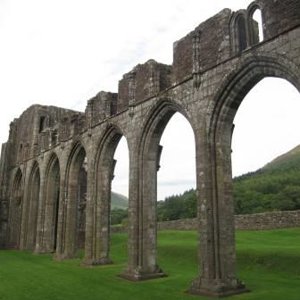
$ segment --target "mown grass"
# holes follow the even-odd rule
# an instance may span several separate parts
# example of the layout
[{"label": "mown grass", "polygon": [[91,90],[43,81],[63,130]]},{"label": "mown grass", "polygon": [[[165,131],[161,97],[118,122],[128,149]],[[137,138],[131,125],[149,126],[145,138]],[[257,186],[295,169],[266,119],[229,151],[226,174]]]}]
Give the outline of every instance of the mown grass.
[{"label": "mown grass", "polygon": [[[54,261],[50,255],[35,255],[28,252],[5,250],[0,251],[0,299],[11,300],[62,300],[129,299],[152,299],[208,299],[210,298],[187,295],[185,291],[189,286],[192,279],[198,275],[197,252],[197,236],[196,232],[170,231],[159,232],[158,252],[159,264],[169,277],[142,282],[132,283],[117,277],[126,266],[126,234],[114,234],[112,241],[112,257],[114,261],[113,265],[88,268],[80,266],[80,258],[61,262]],[[251,292],[226,298],[250,300],[258,299],[267,300],[300,300],[300,228],[291,229],[264,231],[249,231],[237,232],[238,277],[244,281]]]}]

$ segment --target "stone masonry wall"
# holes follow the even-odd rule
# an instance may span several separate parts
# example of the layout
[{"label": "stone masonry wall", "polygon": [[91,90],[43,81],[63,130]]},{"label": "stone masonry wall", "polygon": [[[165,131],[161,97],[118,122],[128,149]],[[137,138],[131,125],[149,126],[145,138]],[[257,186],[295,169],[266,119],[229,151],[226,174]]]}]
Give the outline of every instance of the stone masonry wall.
[{"label": "stone masonry wall", "polygon": [[[241,230],[256,230],[275,229],[279,228],[300,227],[300,210],[295,211],[283,211],[262,213],[245,215],[235,215],[235,228]],[[180,219],[182,220],[177,220],[161,222],[158,223],[158,229],[163,230],[196,230],[198,225],[197,219]]]}]

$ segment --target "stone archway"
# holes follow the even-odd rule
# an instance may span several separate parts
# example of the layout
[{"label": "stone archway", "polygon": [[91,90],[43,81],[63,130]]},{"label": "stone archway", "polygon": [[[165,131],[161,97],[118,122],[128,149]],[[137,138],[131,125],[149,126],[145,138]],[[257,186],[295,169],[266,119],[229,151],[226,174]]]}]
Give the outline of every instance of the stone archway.
[{"label": "stone archway", "polygon": [[40,175],[39,166],[37,162],[35,161],[32,166],[27,185],[25,192],[25,197],[26,197],[23,208],[22,217],[21,239],[20,244],[21,249],[34,250],[36,242],[37,234],[37,227],[38,211],[40,191]]},{"label": "stone archway", "polygon": [[58,158],[56,154],[53,154],[51,157],[46,170],[45,186],[44,201],[45,201],[44,214],[43,228],[42,247],[45,252],[55,252],[56,248],[57,239],[58,215],[59,208],[60,190],[60,168]]},{"label": "stone archway", "polygon": [[71,258],[75,256],[78,249],[83,247],[85,240],[85,225],[86,203],[86,187],[87,183],[86,156],[86,152],[83,146],[79,142],[74,145],[69,156],[65,181],[65,185],[66,197],[64,203],[62,221],[61,247],[58,249],[57,254],[62,253],[62,258]]},{"label": "stone archway", "polygon": [[18,169],[14,177],[11,193],[12,193],[10,203],[10,222],[9,247],[16,248],[18,248],[20,243],[20,235],[22,215],[23,190],[22,184],[23,182],[23,178],[22,173],[20,169]]},{"label": "stone archway", "polygon": [[131,175],[130,178],[129,205],[129,260],[127,269],[121,276],[127,279],[135,281],[149,279],[166,276],[157,263],[157,231],[156,227],[157,177],[157,172],[159,168],[159,162],[161,150],[159,143],[165,128],[172,116],[177,112],[181,113],[188,119],[183,108],[173,102],[162,100],[149,114],[141,133],[141,137],[137,144],[136,148],[130,152],[131,157],[130,164]]},{"label": "stone archway", "polygon": [[210,125],[208,129],[208,143],[202,145],[203,156],[206,162],[202,162],[206,169],[205,178],[206,185],[202,185],[202,192],[200,196],[204,205],[201,224],[202,222],[207,225],[200,230],[200,253],[202,269],[200,277],[194,282],[191,288],[191,293],[215,295],[228,295],[238,293],[245,291],[245,287],[236,277],[236,272],[235,268],[236,260],[235,254],[234,215],[232,189],[231,154],[231,139],[233,127],[233,120],[236,112],[245,95],[250,91],[252,87],[262,79],[269,76],[284,78],[296,86],[300,86],[297,80],[299,72],[296,67],[292,65],[287,61],[282,62],[280,58],[261,56],[251,58],[242,62],[238,70],[229,76],[218,93],[214,103],[216,104],[211,112],[211,116]]},{"label": "stone archway", "polygon": [[90,165],[92,170],[90,175],[93,176],[94,185],[89,185],[91,198],[87,206],[87,239],[85,250],[85,254],[84,263],[90,265],[107,264],[112,263],[110,256],[110,220],[111,198],[111,183],[113,178],[115,165],[114,154],[119,142],[123,135],[121,130],[117,127],[113,125],[110,125],[103,135],[100,143],[97,148],[94,165]]}]

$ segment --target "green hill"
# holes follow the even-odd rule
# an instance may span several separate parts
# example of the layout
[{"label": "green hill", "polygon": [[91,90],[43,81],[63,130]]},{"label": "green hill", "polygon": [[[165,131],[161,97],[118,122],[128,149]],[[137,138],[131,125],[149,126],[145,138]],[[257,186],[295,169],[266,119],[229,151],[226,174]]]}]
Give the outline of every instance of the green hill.
[{"label": "green hill", "polygon": [[113,192],[111,194],[111,208],[114,209],[122,209],[126,210],[128,207],[128,198],[126,196]]},{"label": "green hill", "polygon": [[[278,157],[262,168],[254,172],[248,173],[233,179],[233,187],[235,214],[247,214],[279,210],[293,210],[300,209],[300,145],[290,151]],[[159,201],[157,207],[158,221],[172,220],[184,218],[191,218],[196,216],[196,195],[195,190],[189,190],[180,195],[174,195],[167,198],[163,201]]]},{"label": "green hill", "polygon": [[[248,173],[233,179],[233,190],[235,210],[235,214],[246,214],[280,210],[293,210],[300,209],[300,145],[278,157],[260,169],[255,172]],[[196,202],[197,202],[195,190],[189,190],[180,195],[175,195],[168,197],[163,201],[158,201],[157,208],[158,221],[172,220],[184,218],[192,218],[196,216]],[[125,218],[127,218],[127,211],[123,211],[128,208],[128,200],[125,196],[112,192],[112,224],[118,224]]]},{"label": "green hill", "polygon": [[276,158],[261,169],[265,171],[280,170],[280,172],[294,168],[299,168],[300,166],[300,145],[299,145],[294,148],[288,152]]},{"label": "green hill", "polygon": [[234,178],[234,189],[235,211],[238,214],[254,213],[266,211],[279,210],[291,210],[300,209],[300,145],[278,157],[260,169],[255,172],[250,173]]}]

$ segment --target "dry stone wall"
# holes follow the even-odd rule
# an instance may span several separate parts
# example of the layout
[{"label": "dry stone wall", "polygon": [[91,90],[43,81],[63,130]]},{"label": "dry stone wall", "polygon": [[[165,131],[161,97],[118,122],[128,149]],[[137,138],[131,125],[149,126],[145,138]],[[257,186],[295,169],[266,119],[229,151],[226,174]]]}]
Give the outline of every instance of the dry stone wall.
[{"label": "dry stone wall", "polygon": [[[270,212],[254,214],[244,215],[235,215],[235,229],[240,230],[259,230],[274,229],[296,227],[300,227],[300,210],[295,211],[286,211]],[[158,223],[158,230],[197,230],[198,226],[198,221],[195,217],[194,219],[186,219],[167,221]]]}]

